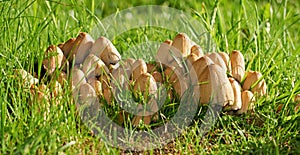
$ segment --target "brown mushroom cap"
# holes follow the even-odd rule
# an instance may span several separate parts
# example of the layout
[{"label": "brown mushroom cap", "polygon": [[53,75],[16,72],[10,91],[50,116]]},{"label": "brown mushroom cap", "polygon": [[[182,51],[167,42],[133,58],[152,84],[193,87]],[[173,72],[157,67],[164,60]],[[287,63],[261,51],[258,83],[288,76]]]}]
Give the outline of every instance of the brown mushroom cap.
[{"label": "brown mushroom cap", "polygon": [[174,47],[179,50],[182,54],[183,57],[185,57],[190,54],[191,45],[191,41],[188,36],[184,33],[181,33],[177,34],[173,40],[172,45]]},{"label": "brown mushroom cap", "polygon": [[48,74],[50,74],[51,75],[55,70],[56,69],[61,67],[64,56],[63,53],[60,48],[54,45],[52,45],[48,47],[45,54],[45,57],[42,63],[45,70],[47,70]]},{"label": "brown mushroom cap", "polygon": [[231,70],[232,68],[231,72],[233,77],[239,82],[241,82],[242,78],[244,77],[245,71],[245,66],[244,57],[242,53],[239,51],[235,50],[230,54]]},{"label": "brown mushroom cap", "polygon": [[147,73],[147,66],[144,60],[140,59],[136,60],[132,67],[132,80],[134,81],[141,75]]},{"label": "brown mushroom cap", "polygon": [[242,104],[241,91],[242,91],[241,87],[237,81],[233,78],[228,78],[232,87],[234,95],[234,100],[233,105],[230,106],[232,110],[238,110],[242,108]]},{"label": "brown mushroom cap", "polygon": [[89,54],[90,53],[90,49],[94,43],[94,41],[92,37],[88,34],[84,32],[81,32],[77,37],[75,41],[72,49],[68,56],[70,61],[72,62],[74,59],[75,57],[75,64],[81,64]]},{"label": "brown mushroom cap", "polygon": [[[262,74],[260,72],[254,71],[250,71],[246,72],[246,77],[243,84],[243,89],[246,90],[250,90],[254,93],[256,93],[260,96],[262,96],[266,94],[266,84],[264,80],[265,79],[260,79],[262,78]],[[256,84],[254,87],[251,85]],[[251,87],[252,87],[254,88],[251,89]],[[260,80],[262,81],[259,81]]]},{"label": "brown mushroom cap", "polygon": [[241,93],[242,105],[241,109],[237,111],[238,114],[242,114],[247,112],[248,109],[252,109],[253,105],[252,105],[255,100],[255,98],[252,92],[247,90],[245,90]]},{"label": "brown mushroom cap", "polygon": [[231,72],[231,68],[229,55],[227,53],[223,52],[219,52],[218,54],[220,55],[226,65],[228,72]]},{"label": "brown mushroom cap", "polygon": [[227,68],[225,63],[222,58],[218,53],[214,52],[210,53],[209,52],[208,56],[214,63],[218,65],[223,69],[226,71],[224,72],[227,72]]},{"label": "brown mushroom cap", "polygon": [[61,48],[64,54],[64,56],[68,58],[69,54],[72,50],[74,47],[74,45],[76,38],[72,38],[70,39],[63,44],[62,48]]},{"label": "brown mushroom cap", "polygon": [[103,37],[98,38],[93,45],[91,49],[91,54],[95,54],[97,56],[108,66],[111,64],[115,65],[116,64],[121,60],[121,56],[115,47],[111,42],[110,40],[102,36]]},{"label": "brown mushroom cap", "polygon": [[171,40],[167,40],[163,42],[160,46],[157,52],[156,57],[155,56],[156,61],[163,63],[161,64],[166,64],[168,63],[170,58],[169,57],[169,52],[172,42]]},{"label": "brown mushroom cap", "polygon": [[200,57],[204,55],[203,52],[203,51],[199,45],[193,45],[191,48],[191,54],[194,54],[198,57]]},{"label": "brown mushroom cap", "polygon": [[93,54],[89,54],[91,55],[88,55],[84,62],[82,66],[82,69],[85,74],[86,78],[95,77],[101,76],[105,74],[108,74],[109,72],[108,68],[106,67],[102,60],[97,57],[97,56]]}]

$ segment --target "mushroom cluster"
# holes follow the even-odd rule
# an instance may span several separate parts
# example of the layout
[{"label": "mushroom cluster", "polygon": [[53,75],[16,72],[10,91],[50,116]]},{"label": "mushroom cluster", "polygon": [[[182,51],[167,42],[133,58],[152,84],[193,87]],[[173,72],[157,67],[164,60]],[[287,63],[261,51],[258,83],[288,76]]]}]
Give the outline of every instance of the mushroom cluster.
[{"label": "mushroom cluster", "polygon": [[[70,84],[74,99],[81,102],[75,104],[78,106],[90,102],[95,97],[101,98],[109,105],[116,100],[115,94],[119,91],[126,89],[131,91],[133,97],[139,104],[136,108],[136,115],[131,122],[137,126],[142,119],[145,124],[149,124],[159,109],[157,104],[158,92],[158,87],[162,84],[168,85],[167,94],[170,100],[181,98],[191,85],[188,83],[191,69],[195,73],[194,77],[197,82],[195,92],[187,92],[199,95],[199,104],[209,104],[215,95],[218,102],[228,109],[235,111],[239,114],[246,113],[248,109],[251,109],[255,100],[255,96],[261,96],[266,95],[267,86],[262,74],[256,71],[245,71],[245,62],[242,53],[238,51],[233,51],[229,54],[222,52],[216,52],[204,54],[202,48],[190,39],[186,34],[182,33],[177,34],[173,40],[167,40],[160,45],[155,58],[156,62],[146,62],[141,59],[137,59],[129,58],[122,60],[121,56],[110,40],[104,37],[94,40],[89,34],[82,32],[76,38],[72,38],[65,42],[56,46],[52,45],[47,48],[42,65],[46,75],[50,77],[53,87],[56,92],[48,96],[43,92],[49,88],[24,70],[16,70],[30,87],[38,90],[38,95],[40,99],[46,99],[52,96],[58,95],[61,88]],[[147,110],[143,109],[143,104],[147,104],[149,108]],[[127,116],[127,113],[123,111],[121,117]],[[35,90],[32,94],[37,95]],[[36,85],[40,83],[38,87]]]}]

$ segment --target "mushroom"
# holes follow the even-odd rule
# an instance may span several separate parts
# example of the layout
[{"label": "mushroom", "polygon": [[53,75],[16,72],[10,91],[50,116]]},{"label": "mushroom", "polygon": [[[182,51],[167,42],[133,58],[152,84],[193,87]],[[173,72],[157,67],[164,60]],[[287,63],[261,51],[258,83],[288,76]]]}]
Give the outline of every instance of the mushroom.
[{"label": "mushroom", "polygon": [[193,45],[191,48],[191,49],[190,53],[193,54],[194,54],[198,57],[200,57],[204,55],[203,52],[203,51],[199,45]]},{"label": "mushroom", "polygon": [[86,79],[84,75],[83,71],[77,68],[73,68],[72,71],[71,75],[72,79],[71,77],[72,81],[72,89],[75,94],[73,95],[77,95],[77,92],[76,91],[80,86],[81,85],[86,83]]},{"label": "mushroom", "polygon": [[104,37],[101,37],[96,40],[91,49],[91,54],[95,54],[97,56],[104,62],[106,66],[113,65],[117,64],[121,59],[121,56],[117,50],[111,42],[110,40]]},{"label": "mushroom", "polygon": [[62,49],[64,56],[68,57],[66,58],[69,59],[68,56],[71,56],[69,54],[72,50],[74,47],[74,45],[76,38],[72,38],[70,39],[64,43],[61,49]]},{"label": "mushroom", "polygon": [[266,94],[266,84],[264,80],[263,78],[262,80],[262,74],[260,72],[254,71],[249,71],[247,72],[246,73],[246,77],[243,84],[243,90],[250,90],[250,88],[253,93],[256,93],[260,96],[262,96]]},{"label": "mushroom", "polygon": [[[218,65],[214,64],[210,64],[212,65],[208,65],[209,70],[211,78],[210,80],[212,89],[212,100],[213,104],[220,104],[221,106],[232,105],[234,101],[234,93],[233,88],[230,82],[227,77],[225,70]],[[203,91],[199,94],[203,93]]]},{"label": "mushroom", "polygon": [[42,63],[45,70],[51,75],[57,68],[59,69],[63,63],[64,56],[60,48],[54,45],[52,45],[48,47],[45,53],[45,57]]},{"label": "mushroom", "polygon": [[143,73],[145,74],[141,74],[136,80],[134,84],[134,88],[133,89],[135,97],[138,98],[139,96],[137,95],[142,94],[144,99],[150,107],[150,112],[149,109],[144,109],[142,104],[139,104],[138,108],[137,109],[137,116],[134,117],[133,122],[132,120],[133,125],[137,126],[141,119],[144,119],[144,123],[146,124],[150,124],[152,115],[158,111],[157,102],[156,104],[157,92],[157,86],[155,80],[152,75],[148,73]]},{"label": "mushroom", "polygon": [[[200,101],[201,104],[205,104],[209,103],[211,95],[212,89],[211,82],[210,80],[211,76],[208,65],[214,64],[213,63],[211,59],[210,61],[210,58],[206,56],[202,56],[204,57],[201,57],[192,64],[193,67],[197,75],[199,87]],[[196,91],[195,93],[197,93]]]},{"label": "mushroom", "polygon": [[252,109],[253,104],[252,106],[252,104],[255,100],[254,96],[252,92],[247,90],[245,90],[241,93],[242,105],[241,109],[237,111],[238,114],[242,114],[247,112],[248,109]]},{"label": "mushroom", "polygon": [[83,65],[82,66],[82,70],[85,74],[86,78],[97,77],[101,76],[105,74],[108,74],[109,72],[108,68],[105,65],[102,60],[97,57],[97,56],[93,54],[89,54],[84,61]]},{"label": "mushroom", "polygon": [[158,50],[155,58],[156,60],[157,61],[163,64],[168,64],[170,59],[172,59],[168,57],[170,57],[169,52],[172,42],[171,40],[167,40],[163,42],[160,46]]},{"label": "mushroom", "polygon": [[89,83],[84,83],[86,84],[82,84],[79,89],[79,101],[76,102],[76,106],[78,110],[79,111],[83,113],[81,115],[83,119],[86,119],[87,116],[87,119],[91,118],[97,115],[98,113],[97,114],[99,107],[99,103],[98,98],[94,89]]},{"label": "mushroom", "polygon": [[196,60],[200,58],[199,56],[193,53],[191,53],[191,54],[187,56],[186,61],[188,68],[191,69],[192,65]]},{"label": "mushroom", "polygon": [[234,98],[233,105],[232,105],[229,107],[233,110],[238,110],[242,108],[242,103],[241,92],[242,90],[238,82],[233,78],[228,78],[230,82],[234,95]]},{"label": "mushroom", "polygon": [[239,51],[235,50],[230,54],[231,70],[232,68],[231,72],[233,77],[239,82],[241,82],[242,78],[244,77],[245,71],[245,66],[244,57],[242,53]]},{"label": "mushroom", "polygon": [[219,52],[218,54],[220,55],[226,65],[228,73],[229,72],[231,72],[231,66],[229,61],[230,61],[229,55],[227,53],[223,52]]},{"label": "mushroom", "polygon": [[81,32],[77,37],[75,41],[71,51],[69,52],[68,57],[71,63],[75,57],[75,64],[81,64],[89,54],[90,49],[94,43],[94,41],[92,37],[87,33],[83,32]]},{"label": "mushroom", "polygon": [[136,60],[132,67],[132,75],[131,79],[134,81],[141,75],[147,73],[147,66],[144,60],[140,59],[139,59],[137,60]]},{"label": "mushroom", "polygon": [[100,81],[95,77],[91,77],[87,80],[87,84],[88,83],[92,86],[95,91],[97,95],[103,95],[102,90],[102,85]]},{"label": "mushroom", "polygon": [[191,43],[192,45],[191,41],[188,36],[184,33],[180,33],[178,34],[177,34],[173,40],[172,45],[174,47],[180,51],[183,57],[185,57],[189,55],[191,51],[190,48],[191,50]]},{"label": "mushroom", "polygon": [[222,58],[218,53],[214,52],[210,53],[209,52],[208,56],[214,63],[218,65],[223,69],[226,71],[224,72],[227,72],[227,68],[225,63]]}]

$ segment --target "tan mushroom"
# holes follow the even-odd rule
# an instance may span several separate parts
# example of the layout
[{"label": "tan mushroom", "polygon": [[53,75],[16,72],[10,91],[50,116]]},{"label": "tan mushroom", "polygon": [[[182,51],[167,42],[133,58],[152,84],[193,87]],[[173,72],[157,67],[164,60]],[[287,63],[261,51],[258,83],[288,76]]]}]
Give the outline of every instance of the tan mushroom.
[{"label": "tan mushroom", "polygon": [[164,71],[164,81],[166,81],[170,83],[171,84],[175,83],[178,79],[179,72],[177,71],[175,67],[166,67],[166,69]]},{"label": "tan mushroom", "polygon": [[252,105],[255,100],[255,98],[252,92],[247,90],[245,90],[241,93],[242,103],[242,108],[236,112],[239,114],[242,114],[247,112],[248,109],[252,109],[253,105]]},{"label": "tan mushroom", "polygon": [[231,73],[231,68],[230,59],[228,54],[224,52],[219,52],[218,54],[220,55],[226,65],[227,69],[227,71]]},{"label": "tan mushroom", "polygon": [[241,87],[237,81],[233,78],[228,78],[231,84],[233,90],[234,96],[234,100],[233,105],[232,105],[229,107],[233,110],[238,110],[242,108],[242,104],[241,91],[242,91]]},{"label": "tan mushroom", "polygon": [[81,85],[85,83],[86,83],[86,79],[84,75],[84,72],[81,70],[77,68],[73,68],[72,71],[72,75],[71,73],[72,79],[71,77],[72,81],[72,88],[74,89],[78,87],[79,89],[80,85]]},{"label": "tan mushroom", "polygon": [[163,83],[164,81],[161,73],[157,71],[152,72],[151,74],[155,80],[156,82]]},{"label": "tan mushroom", "polygon": [[118,63],[121,60],[121,56],[115,47],[111,42],[110,40],[104,37],[101,37],[96,40],[91,49],[91,54],[94,54],[100,58],[106,65],[107,66],[111,65],[110,64],[114,65]]},{"label": "tan mushroom", "polygon": [[147,72],[151,74],[152,72],[157,71],[157,67],[156,64],[151,63],[147,63],[146,65],[147,67]]},{"label": "tan mushroom", "polygon": [[169,52],[172,42],[171,40],[167,40],[163,42],[160,46],[157,52],[156,56],[155,60],[156,58],[156,61],[161,62],[163,64],[168,64],[169,62],[169,60],[171,60]]},{"label": "tan mushroom", "polygon": [[58,76],[57,80],[63,87],[67,82],[68,78],[66,73],[63,71],[61,71]]},{"label": "tan mushroom", "polygon": [[187,65],[189,69],[191,68],[193,63],[198,59],[201,58],[199,56],[193,53],[191,53],[191,54],[187,56],[186,61]]},{"label": "tan mushroom", "polygon": [[215,64],[220,66],[221,68],[225,70],[225,72],[227,72],[227,68],[225,63],[222,58],[218,53],[214,52],[210,53],[209,52],[208,56]]},{"label": "tan mushroom", "polygon": [[81,64],[89,54],[90,53],[90,49],[94,43],[94,41],[92,37],[87,33],[83,32],[81,32],[77,37],[75,41],[73,46],[74,46],[68,56],[71,63],[75,57],[75,64]]},{"label": "tan mushroom", "polygon": [[89,54],[84,61],[83,65],[82,66],[82,70],[85,74],[86,78],[97,77],[101,76],[105,74],[108,74],[109,72],[108,68],[105,65],[102,60],[95,55],[93,54]]},{"label": "tan mushroom", "polygon": [[183,57],[185,57],[189,55],[191,51],[191,49],[190,51],[192,43],[191,41],[187,35],[183,33],[178,33],[180,34],[177,34],[173,40],[172,45],[174,47],[179,50],[182,54]]},{"label": "tan mushroom", "polygon": [[152,115],[158,111],[157,102],[156,104],[157,92],[157,86],[155,80],[152,75],[148,73],[143,73],[145,74],[141,74],[136,80],[134,84],[134,89],[133,87],[134,94],[136,98],[139,98],[138,94],[139,95],[140,94],[143,96],[144,100],[150,107],[150,109],[144,109],[142,104],[139,105],[137,111],[137,116],[135,116],[132,122],[136,127],[142,118],[143,119],[145,124],[150,124]]},{"label": "tan mushroom", "polygon": [[47,73],[51,75],[55,70],[60,68],[63,62],[64,56],[60,48],[54,45],[52,45],[48,47],[45,53],[45,57],[42,63],[44,68],[47,72]]},{"label": "tan mushroom", "polygon": [[230,54],[231,70],[232,68],[231,72],[233,77],[239,82],[241,82],[242,78],[244,77],[245,71],[245,66],[244,57],[242,53],[239,51],[235,50]]},{"label": "tan mushroom", "polygon": [[191,48],[191,54],[194,54],[198,57],[200,57],[204,55],[203,52],[203,51],[199,45],[193,45]]},{"label": "tan mushroom", "polygon": [[[262,96],[266,94],[266,84],[264,80],[263,78],[262,80],[262,74],[260,72],[254,71],[249,71],[247,72],[246,73],[246,77],[243,84],[243,90],[250,90],[250,88],[253,93],[257,93],[260,96]],[[253,85],[256,84],[255,86]]]},{"label": "tan mushroom", "polygon": [[[213,104],[218,104],[222,106],[231,105],[233,104],[234,100],[234,92],[230,82],[227,77],[225,70],[218,65],[214,64],[210,64],[212,65],[208,65],[209,70],[211,78],[210,81],[212,88],[212,96],[211,96]],[[200,96],[201,94],[203,92],[200,92]]]},{"label": "tan mushroom", "polygon": [[63,44],[62,48],[61,48],[64,54],[64,56],[68,58],[69,59],[68,57],[70,52],[71,52],[74,47],[74,45],[76,38],[72,38],[70,39]]},{"label": "tan mushroom", "polygon": [[138,78],[139,78],[140,75],[147,73],[147,66],[144,60],[140,59],[139,59],[137,60],[136,60],[132,67],[132,78],[130,78],[134,81]]},{"label": "tan mushroom", "polygon": [[[79,99],[76,103],[76,106],[81,112],[82,108],[91,110],[90,112],[89,110],[89,115],[94,115],[93,114],[92,112],[96,112],[98,109],[99,102],[95,91],[93,87],[88,83],[84,83],[86,84],[82,84],[79,89]],[[90,117],[92,116],[88,116]],[[83,105],[85,106],[82,106]]]},{"label": "tan mushroom", "polygon": [[102,85],[100,81],[96,78],[94,77],[90,77],[92,78],[87,79],[87,83],[89,83],[93,88],[95,90],[96,94],[101,96],[102,94],[103,96],[102,89]]}]

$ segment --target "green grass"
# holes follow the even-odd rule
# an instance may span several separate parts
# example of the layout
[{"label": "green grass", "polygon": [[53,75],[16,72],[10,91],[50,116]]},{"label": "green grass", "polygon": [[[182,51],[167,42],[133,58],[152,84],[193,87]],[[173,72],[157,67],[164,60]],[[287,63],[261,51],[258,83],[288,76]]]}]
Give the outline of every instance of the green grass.
[{"label": "green grass", "polygon": [[[92,1],[72,1],[0,1],[0,64],[1,68],[0,75],[0,116],[1,154],[28,154],[41,153],[54,154],[60,153],[73,154],[118,154],[123,151],[105,144],[100,138],[91,135],[90,131],[81,123],[72,100],[71,92],[67,89],[63,91],[63,98],[53,98],[48,102],[31,102],[32,98],[28,89],[24,88],[19,78],[14,77],[13,69],[22,68],[31,73],[41,67],[41,63],[45,49],[52,44],[58,44],[77,36],[79,32],[90,32],[98,21],[112,14],[117,14],[120,10],[139,5],[154,4],[169,6],[186,11],[199,21],[204,23],[205,27],[211,34],[217,45],[219,51],[229,52],[237,48],[245,55],[247,70],[257,70],[262,72],[268,86],[268,96],[259,98],[256,102],[254,111],[241,116],[230,115],[225,112],[221,114],[221,118],[203,138],[199,136],[201,121],[200,116],[188,130],[165,147],[149,151],[149,153],[192,153],[203,154],[207,153],[226,154],[300,154],[300,113],[293,110],[297,103],[293,102],[294,95],[300,92],[300,67],[299,63],[300,59],[300,28],[300,4],[296,1],[257,1],[239,0],[231,1],[227,0],[199,2],[195,0],[168,2],[157,0],[150,3],[136,0],[132,2]],[[132,30],[122,34],[112,41],[123,57],[129,57],[149,59],[149,55],[142,55],[138,48],[130,52],[129,48],[149,40],[162,42],[166,39],[172,39],[177,33],[159,28],[144,27]],[[284,105],[282,110],[278,112],[277,109],[280,104]],[[55,105],[57,101],[61,101],[59,105]],[[74,16],[70,16],[71,12],[74,12]]]}]

